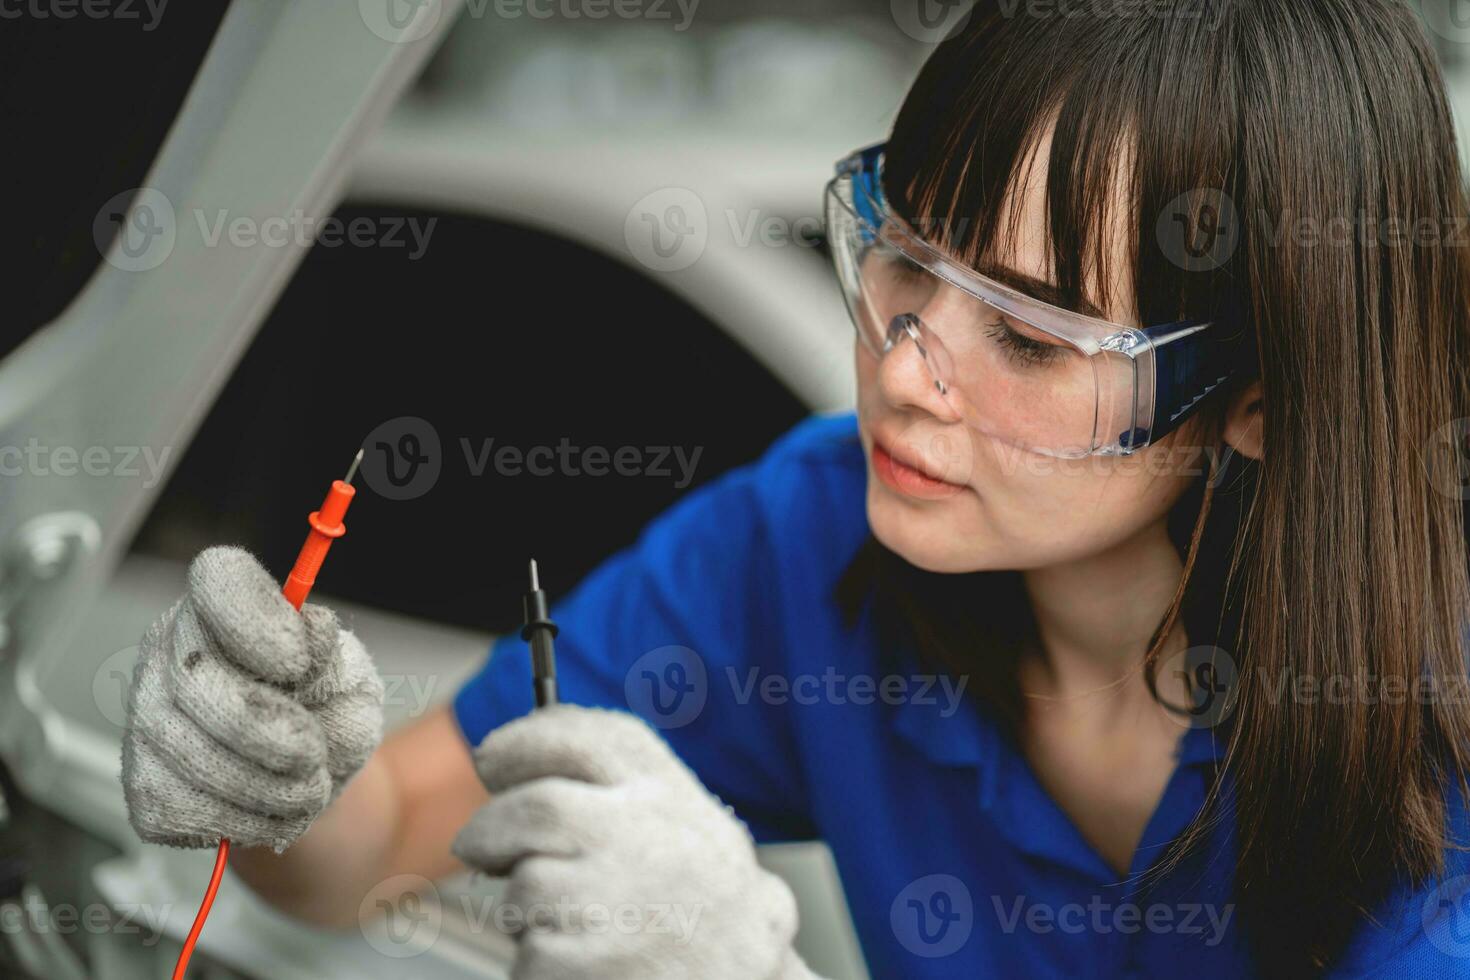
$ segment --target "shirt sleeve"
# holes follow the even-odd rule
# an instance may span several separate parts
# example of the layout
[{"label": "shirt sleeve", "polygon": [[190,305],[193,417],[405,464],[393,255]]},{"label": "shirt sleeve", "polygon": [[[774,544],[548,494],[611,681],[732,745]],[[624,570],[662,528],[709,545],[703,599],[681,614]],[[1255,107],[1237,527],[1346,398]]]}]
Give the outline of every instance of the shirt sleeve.
[{"label": "shirt sleeve", "polygon": [[[697,490],[654,520],[633,545],[604,562],[551,610],[560,630],[556,642],[558,682],[562,701],[632,711],[653,725],[712,792],[734,808],[760,842],[814,838],[788,715],[760,698],[755,679],[782,670],[781,631],[776,627],[772,543],[761,505],[762,463],[736,470]],[[518,635],[507,635],[493,644],[487,665],[458,692],[453,709],[469,745],[477,745],[490,730],[533,709],[529,651]]]}]

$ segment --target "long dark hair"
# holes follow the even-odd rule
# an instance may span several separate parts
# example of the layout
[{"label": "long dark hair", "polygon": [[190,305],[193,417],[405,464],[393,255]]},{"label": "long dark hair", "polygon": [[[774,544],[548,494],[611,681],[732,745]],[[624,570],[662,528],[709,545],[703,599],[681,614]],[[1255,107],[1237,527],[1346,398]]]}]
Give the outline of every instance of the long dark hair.
[{"label": "long dark hair", "polygon": [[[1462,693],[1470,594],[1454,425],[1470,415],[1466,206],[1452,124],[1436,59],[1412,10],[1395,0],[1196,0],[1165,5],[1119,2],[1058,6],[1050,17],[1023,4],[980,3],[965,26],[934,50],[903,105],[888,144],[885,189],[898,210],[972,264],[993,256],[1007,187],[1036,141],[1055,125],[1046,179],[1055,283],[1070,303],[1083,299],[1089,282],[1112,283],[1108,262],[1125,261],[1143,323],[1229,315],[1254,334],[1254,352],[1236,387],[1259,377],[1264,389],[1264,460],[1235,460],[1184,494],[1169,520],[1187,572],[1146,657],[1152,672],[1169,625],[1182,618],[1192,644],[1217,644],[1237,661],[1239,689],[1222,770],[1230,780],[1177,846],[1198,845],[1211,812],[1232,805],[1237,829],[1236,901],[1262,971],[1297,976],[1324,969],[1397,884],[1426,882],[1443,869],[1448,799],[1465,790],[1470,718]],[[970,688],[1010,725],[1021,720],[1014,666],[1032,628],[1017,574],[938,575],[920,571],[871,539],[848,569],[837,595],[850,613],[873,600],[883,630],[904,629],[927,658],[971,678]],[[1217,218],[1221,200],[1233,205],[1239,231],[1221,260],[1196,266],[1172,254],[1158,223],[1186,201],[1215,201],[1214,211],[1185,208],[1193,223]],[[1426,682],[1440,697],[1283,698],[1300,677],[1358,692]],[[1135,232],[1130,255],[1108,255],[1105,231],[1121,216]],[[1225,390],[1198,420],[1197,431],[1218,440]]]}]

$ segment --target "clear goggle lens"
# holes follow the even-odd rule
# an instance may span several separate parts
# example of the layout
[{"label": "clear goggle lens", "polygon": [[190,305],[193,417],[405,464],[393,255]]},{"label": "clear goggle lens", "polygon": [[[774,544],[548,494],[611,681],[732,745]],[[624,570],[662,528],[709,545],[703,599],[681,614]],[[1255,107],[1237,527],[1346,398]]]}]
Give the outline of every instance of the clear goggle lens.
[{"label": "clear goggle lens", "polygon": [[999,287],[993,301],[950,281],[952,267],[927,261],[907,229],[889,221],[877,226],[859,217],[850,206],[851,183],[841,177],[828,188],[828,238],[850,314],[865,347],[880,358],[911,342],[923,359],[937,387],[957,413],[978,430],[1019,449],[1055,456],[1078,457],[1096,453],[1129,452],[1140,443],[1139,370],[1152,368],[1151,350],[1113,351],[1102,348],[1121,328],[1106,324],[1091,337],[1069,338],[1043,326],[1060,311],[1035,300],[1037,315],[1027,316],[1026,301],[1007,287]]}]

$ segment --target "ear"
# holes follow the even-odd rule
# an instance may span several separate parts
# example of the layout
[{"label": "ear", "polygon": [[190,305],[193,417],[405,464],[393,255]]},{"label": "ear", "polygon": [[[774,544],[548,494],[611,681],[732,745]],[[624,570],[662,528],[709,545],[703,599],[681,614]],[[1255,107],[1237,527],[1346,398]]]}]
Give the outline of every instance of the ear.
[{"label": "ear", "polygon": [[1262,458],[1264,446],[1264,406],[1263,387],[1260,380],[1255,380],[1232,396],[1226,410],[1223,435],[1225,442],[1244,456],[1257,461]]}]

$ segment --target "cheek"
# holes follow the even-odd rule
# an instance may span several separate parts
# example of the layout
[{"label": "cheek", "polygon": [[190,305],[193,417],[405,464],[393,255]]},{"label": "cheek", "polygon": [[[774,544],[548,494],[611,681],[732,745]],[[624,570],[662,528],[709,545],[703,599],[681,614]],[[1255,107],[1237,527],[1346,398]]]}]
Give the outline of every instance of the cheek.
[{"label": "cheek", "polygon": [[1154,447],[1135,456],[1123,458],[1094,457],[1066,460],[1012,454],[1009,468],[995,475],[995,492],[987,496],[992,518],[1008,539],[1035,548],[1038,554],[1054,558],[1075,558],[1106,550],[1165,518],[1173,506],[1202,472],[1197,461],[1189,456],[1172,454],[1164,447]]},{"label": "cheek", "polygon": [[853,349],[853,355],[859,404],[864,402],[873,395],[876,385],[877,359],[865,348],[861,342],[854,338]]},{"label": "cheek", "polygon": [[[975,493],[920,507],[895,499],[869,477],[868,516],[878,540],[913,564],[934,571],[1024,570],[1103,553],[1162,520],[1205,467],[1201,452],[1172,445],[1184,432],[1131,457],[1059,459],[1021,451],[963,427],[945,427],[946,435],[969,435],[965,465],[948,477],[973,486]],[[877,388],[876,359],[859,344],[854,347],[859,415],[877,418],[885,413]],[[926,458],[937,463],[947,457],[931,441],[924,444]],[[933,427],[927,423],[915,428],[928,433]]]}]

